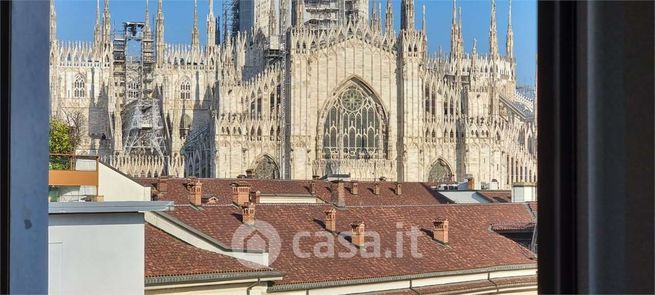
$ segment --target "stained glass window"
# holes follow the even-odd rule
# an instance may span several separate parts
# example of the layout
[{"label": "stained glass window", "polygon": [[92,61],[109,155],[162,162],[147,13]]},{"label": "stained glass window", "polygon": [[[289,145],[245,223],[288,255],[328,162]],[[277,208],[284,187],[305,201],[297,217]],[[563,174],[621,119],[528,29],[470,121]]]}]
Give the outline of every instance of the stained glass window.
[{"label": "stained glass window", "polygon": [[255,178],[262,179],[279,179],[279,169],[277,165],[274,160],[267,156],[265,156],[258,161],[254,170],[254,174]]},{"label": "stained glass window", "polygon": [[450,168],[446,162],[441,159],[438,159],[431,168],[428,179],[429,182],[447,182],[452,181],[453,174]]},{"label": "stained glass window", "polygon": [[352,159],[369,158],[376,159],[387,158],[387,145],[386,122],[382,107],[375,101],[371,95],[359,87],[351,86],[340,94],[330,107],[325,118],[323,132],[323,159]]}]

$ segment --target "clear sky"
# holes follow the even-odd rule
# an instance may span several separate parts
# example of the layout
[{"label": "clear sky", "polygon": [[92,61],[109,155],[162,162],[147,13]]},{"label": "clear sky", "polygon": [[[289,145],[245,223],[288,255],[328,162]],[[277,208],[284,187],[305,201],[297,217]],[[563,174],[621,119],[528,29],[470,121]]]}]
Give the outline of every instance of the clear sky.
[{"label": "clear sky", "polygon": [[[513,0],[512,5],[512,21],[515,45],[514,50],[517,61],[517,78],[520,85],[533,85],[535,77],[537,37],[537,0]],[[55,0],[57,15],[57,32],[59,40],[92,40],[96,4],[96,0]],[[415,0],[416,15],[416,24],[420,29],[422,16],[422,4],[426,5],[426,19],[429,49],[433,53],[441,47],[445,53],[450,50],[450,29],[452,18],[452,0]],[[488,52],[491,2],[486,0],[459,0],[456,4],[462,8],[463,30],[466,51],[470,53],[473,43],[473,38],[477,39],[477,49],[479,53]],[[193,23],[193,0],[164,0],[165,30],[166,43],[190,43]],[[144,17],[145,0],[110,0],[110,9],[113,27],[119,26],[123,21],[142,21]],[[497,14],[498,43],[501,54],[504,54],[508,15],[508,0],[498,0],[496,4]],[[206,39],[206,17],[208,10],[208,0],[198,0],[199,12],[199,28],[202,44]],[[400,0],[393,0],[395,26],[397,30],[400,23]],[[222,0],[215,0],[215,16],[222,16]],[[157,0],[150,0],[151,21],[156,13]],[[99,1],[102,10],[104,0]],[[386,0],[382,0],[383,11]]]}]

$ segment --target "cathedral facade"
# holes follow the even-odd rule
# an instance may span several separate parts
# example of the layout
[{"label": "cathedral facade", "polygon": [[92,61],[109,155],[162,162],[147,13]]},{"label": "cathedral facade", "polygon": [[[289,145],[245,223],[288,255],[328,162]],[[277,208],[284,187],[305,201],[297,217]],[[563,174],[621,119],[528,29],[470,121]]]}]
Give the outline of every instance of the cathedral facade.
[{"label": "cathedral facade", "polygon": [[[384,5],[372,0],[234,0],[225,11],[222,42],[212,0],[206,22],[207,40],[202,47],[199,37],[197,3],[193,14],[194,22],[190,46],[165,43],[163,1],[158,1],[154,25],[149,22],[149,8],[146,3],[145,22],[126,22],[119,28],[111,28],[109,1],[105,0],[103,12],[98,4],[93,42],[62,42],[57,40],[54,2],[51,11],[51,116],[62,118],[79,127],[83,134],[78,153],[93,154],[126,173],[138,176],[166,175],[232,178],[242,175],[258,178],[305,179],[337,174],[349,174],[352,179],[445,182],[473,177],[479,185],[497,183],[497,188],[508,188],[513,182],[536,182],[536,103],[516,92],[516,65],[513,53],[513,31],[509,21],[504,55],[500,55],[497,37],[495,2],[492,6],[488,54],[477,54],[475,40],[471,53],[464,53],[461,18],[453,1],[450,54],[429,54],[424,7],[421,27],[416,26],[414,0],[402,0],[400,32],[393,28],[394,13],[390,0]],[[227,17],[228,12],[240,17]]]}]

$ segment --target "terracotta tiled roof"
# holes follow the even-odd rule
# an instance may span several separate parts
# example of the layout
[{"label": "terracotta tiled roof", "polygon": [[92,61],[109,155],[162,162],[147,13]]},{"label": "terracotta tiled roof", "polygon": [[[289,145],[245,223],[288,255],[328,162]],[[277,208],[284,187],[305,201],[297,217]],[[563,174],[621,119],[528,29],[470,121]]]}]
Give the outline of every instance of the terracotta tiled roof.
[{"label": "terracotta tiled roof", "polygon": [[538,214],[538,203],[536,202],[527,202],[527,204],[529,208],[534,215],[536,218]]},{"label": "terracotta tiled roof", "polygon": [[507,190],[492,190],[494,191],[486,190],[476,192],[480,195],[494,202],[507,203],[511,202],[511,191]]},{"label": "terracotta tiled roof", "polygon": [[268,271],[273,270],[265,266],[243,261],[227,256],[197,248],[182,241],[146,223],[145,230],[145,277],[153,277],[176,276],[218,273]]},{"label": "terracotta tiled roof", "polygon": [[[380,188],[380,195],[373,194],[374,182],[359,182],[359,195],[352,195],[350,182],[345,182],[345,201],[348,206],[393,205],[445,204],[449,201],[439,194],[426,183],[412,182],[402,182],[402,193],[399,197],[395,192],[395,182],[379,182]],[[250,184],[253,192],[258,190],[263,194],[310,194],[310,180],[268,180],[246,179],[201,179],[204,203],[211,197],[215,197],[218,204],[230,204],[232,191],[231,183],[239,181]],[[160,200],[171,200],[178,204],[187,204],[190,191],[184,184],[189,180],[181,178],[170,178],[168,182],[168,191]],[[316,179],[315,188],[317,197],[327,202],[332,202],[331,182]],[[156,186],[157,179],[139,179],[142,184]]]},{"label": "terracotta tiled roof", "polygon": [[461,292],[471,293],[477,291],[485,291],[493,293],[499,288],[529,286],[536,286],[537,282],[537,276],[525,276],[523,277],[516,277],[500,278],[485,280],[472,281],[461,283],[453,283],[434,286],[422,287],[418,287],[411,289],[401,289],[384,292],[362,293],[361,295],[375,294],[378,295],[405,295],[428,294],[461,294]]},{"label": "terracotta tiled roof", "polygon": [[531,231],[534,229],[535,223],[533,222],[523,223],[525,222],[504,222],[502,223],[492,224],[491,229],[495,231]]},{"label": "terracotta tiled roof", "polygon": [[[350,258],[333,257],[319,258],[314,255],[304,258],[296,256],[292,247],[294,234],[303,231],[311,233],[323,232],[324,212],[332,205],[309,205],[305,204],[291,205],[260,204],[256,206],[256,219],[270,223],[277,231],[282,241],[281,253],[270,266],[287,274],[277,285],[350,280],[375,278],[513,265],[525,265],[537,263],[520,245],[490,230],[490,225],[509,222],[526,223],[532,222],[532,216],[523,204],[459,204],[407,206],[369,206],[349,207],[336,211],[337,231],[349,232],[353,221],[364,221],[367,231],[376,231],[380,236],[382,257],[364,259],[360,254]],[[241,210],[232,205],[206,205],[199,210],[187,205],[177,205],[174,211],[165,213],[229,246],[233,233],[241,224]],[[449,244],[445,246],[433,240],[429,234],[432,227],[431,221],[437,217],[446,217],[449,222]],[[419,231],[415,249],[424,257],[412,257],[409,237],[405,237],[403,249],[397,254],[395,240],[398,232],[408,231],[414,225]],[[327,241],[325,237],[311,235],[300,240],[300,251],[311,253],[315,244]],[[335,242],[335,253],[348,253],[351,249],[349,243],[343,244]],[[388,252],[392,257],[384,257]]]},{"label": "terracotta tiled roof", "polygon": [[537,276],[526,276],[524,277],[517,277],[497,278],[488,280],[484,280],[462,283],[444,284],[444,285],[416,288],[414,289],[420,294],[433,294],[448,293],[460,291],[464,291],[471,292],[477,289],[490,289],[495,291],[498,288],[521,286],[525,286],[536,285],[537,281]]}]

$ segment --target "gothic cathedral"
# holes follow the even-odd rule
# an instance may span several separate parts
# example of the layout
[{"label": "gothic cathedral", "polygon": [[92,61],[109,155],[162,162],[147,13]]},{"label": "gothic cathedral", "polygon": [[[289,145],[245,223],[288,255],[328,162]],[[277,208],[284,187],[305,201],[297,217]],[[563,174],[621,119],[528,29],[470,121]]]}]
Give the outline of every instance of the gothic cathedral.
[{"label": "gothic cathedral", "polygon": [[536,101],[517,92],[511,20],[511,3],[504,56],[500,54],[497,39],[496,8],[493,0],[489,33],[489,54],[477,54],[475,40],[470,54],[464,51],[461,11],[453,1],[450,54],[429,53],[424,6],[421,29],[416,26],[414,0],[401,0],[400,32],[394,31],[392,3],[373,0],[225,0],[222,39],[219,18],[214,16],[213,0],[209,0],[209,12],[206,23],[207,40],[201,45],[198,23],[197,1],[194,6],[190,46],[166,43],[163,0],[158,0],[153,29],[147,0],[144,22],[123,22],[120,27],[111,27],[109,0],[105,0],[102,12],[98,0],[93,42],[57,41],[55,3],[51,0],[50,69],[51,115],[67,121],[83,133],[77,153],[96,155],[109,164],[130,175],[148,177],[165,175],[231,178],[246,174],[256,178],[304,179],[339,174],[349,174],[352,179],[369,180],[381,178],[403,181],[449,182],[471,177],[484,186],[495,182],[497,188],[509,188],[513,182],[536,182]]}]

